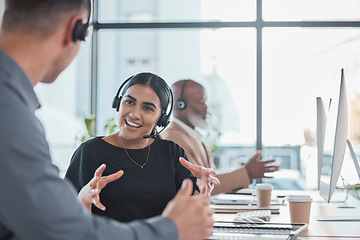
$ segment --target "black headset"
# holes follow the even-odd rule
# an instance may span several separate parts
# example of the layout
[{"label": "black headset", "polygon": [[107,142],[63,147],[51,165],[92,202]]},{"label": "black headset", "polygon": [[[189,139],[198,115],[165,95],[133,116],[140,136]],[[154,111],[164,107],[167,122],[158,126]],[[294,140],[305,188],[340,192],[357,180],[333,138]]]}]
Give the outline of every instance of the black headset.
[{"label": "black headset", "polygon": [[[168,89],[170,93],[171,103],[169,103],[170,107],[170,109],[168,113],[165,112],[168,110],[163,111],[163,109],[161,115],[157,123],[157,126],[162,127],[161,131],[155,134],[147,135],[143,136],[143,138],[151,138],[149,137],[155,138],[167,127],[170,122],[170,118],[173,108],[173,94],[171,89],[169,87]],[[123,88],[134,76],[134,75],[124,81],[119,88],[113,100],[112,107],[113,108],[117,110],[115,111],[119,111],[120,104],[122,97],[121,95],[120,97],[120,93]]]},{"label": "black headset", "polygon": [[179,98],[177,102],[176,103],[176,107],[180,110],[182,110],[186,108],[187,104],[185,100],[183,99],[183,95],[186,83],[190,80],[184,80],[183,84],[182,85]]},{"label": "black headset", "polygon": [[81,41],[85,41],[87,37],[88,35],[89,37],[91,30],[92,32],[92,25],[90,22],[91,13],[92,9],[92,2],[93,1],[89,0],[89,12],[87,22],[84,23],[83,19],[78,19],[77,22],[76,22],[72,32],[72,41],[74,42]]}]

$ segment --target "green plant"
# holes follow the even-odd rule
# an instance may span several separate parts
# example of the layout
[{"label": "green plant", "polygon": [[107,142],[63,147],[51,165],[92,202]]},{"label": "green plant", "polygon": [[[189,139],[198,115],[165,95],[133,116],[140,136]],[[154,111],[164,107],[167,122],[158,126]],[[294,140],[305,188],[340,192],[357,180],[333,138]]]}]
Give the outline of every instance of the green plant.
[{"label": "green plant", "polygon": [[[81,137],[81,142],[84,142],[89,140],[95,137],[96,135],[96,117],[94,116],[89,116],[91,117],[86,117],[84,120],[86,126],[87,132],[87,134]],[[114,133],[117,127],[117,125],[114,118],[112,118],[107,120],[105,125],[104,128],[106,134],[110,134]]]},{"label": "green plant", "polygon": [[84,142],[91,139],[95,137],[95,128],[96,118],[95,116],[86,117],[84,121],[86,126],[87,132],[88,133],[81,138],[81,142]]},{"label": "green plant", "polygon": [[106,133],[110,134],[114,133],[117,128],[117,126],[116,122],[114,118],[110,118],[112,119],[108,119],[105,125],[104,129]]}]

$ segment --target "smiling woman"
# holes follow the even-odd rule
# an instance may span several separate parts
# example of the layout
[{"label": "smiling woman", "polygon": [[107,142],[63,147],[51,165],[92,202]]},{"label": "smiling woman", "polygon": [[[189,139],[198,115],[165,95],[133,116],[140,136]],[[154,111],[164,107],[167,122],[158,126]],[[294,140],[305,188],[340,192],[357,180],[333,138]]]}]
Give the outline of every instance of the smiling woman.
[{"label": "smiling woman", "polygon": [[[165,128],[169,121],[169,116],[171,112],[172,96],[171,90],[163,79],[153,73],[140,73],[125,81],[114,100],[113,107],[119,112],[118,117],[119,131],[106,137],[97,137],[82,144],[76,151],[73,156],[69,167],[66,176],[75,186],[83,203],[96,214],[103,215],[122,221],[130,221],[136,219],[143,219],[161,214],[167,204],[175,195],[180,188],[183,180],[189,177],[194,183],[194,192],[197,188],[201,193],[208,194],[207,189],[211,181],[216,184],[216,179],[209,178],[212,171],[185,163],[180,163],[180,157],[188,159],[183,149],[175,143],[158,138],[157,128]],[[101,187],[95,191],[80,191],[89,183],[90,188],[93,188],[92,184],[94,177],[94,172],[98,169],[112,179],[120,179],[109,184],[107,188],[102,189],[107,183],[100,183]],[[92,201],[99,208],[91,208]],[[98,167],[104,163],[106,164],[106,169],[102,166]],[[105,182],[107,177],[103,177]],[[90,203],[90,208],[86,205]],[[196,176],[198,180],[196,185]]]},{"label": "smiling woman", "polygon": [[157,123],[162,113],[160,101],[156,94],[151,87],[137,84],[128,88],[124,97],[120,104],[119,117],[118,125],[120,130],[119,133],[122,137],[116,138],[121,146],[127,146],[128,148],[137,147],[142,147],[154,140],[149,138],[143,138],[145,135],[154,134],[156,130]]}]

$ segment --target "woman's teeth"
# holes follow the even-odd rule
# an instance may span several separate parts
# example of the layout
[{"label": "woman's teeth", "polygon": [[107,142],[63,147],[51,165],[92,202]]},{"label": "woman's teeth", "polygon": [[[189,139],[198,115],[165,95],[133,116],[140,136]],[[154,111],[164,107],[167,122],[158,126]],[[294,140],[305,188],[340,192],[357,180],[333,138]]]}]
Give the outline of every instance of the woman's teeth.
[{"label": "woman's teeth", "polygon": [[141,125],[135,123],[127,120],[128,121],[126,121],[128,125],[135,127],[141,127]]}]

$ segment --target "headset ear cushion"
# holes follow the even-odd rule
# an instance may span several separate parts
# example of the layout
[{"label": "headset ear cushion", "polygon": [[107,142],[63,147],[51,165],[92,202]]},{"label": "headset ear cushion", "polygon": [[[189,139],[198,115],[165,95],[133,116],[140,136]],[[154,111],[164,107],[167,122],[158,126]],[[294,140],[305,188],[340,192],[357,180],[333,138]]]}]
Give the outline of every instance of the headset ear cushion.
[{"label": "headset ear cushion", "polygon": [[77,42],[79,39],[79,31],[82,31],[80,30],[82,23],[82,19],[78,19],[76,22],[72,32],[72,40],[73,42]]},{"label": "headset ear cushion", "polygon": [[113,108],[117,110],[115,111],[119,111],[120,102],[121,100],[121,96],[120,98],[116,96],[115,96],[113,100],[112,107]]},{"label": "headset ear cushion", "polygon": [[176,107],[180,110],[182,110],[186,108],[186,102],[183,100],[178,100],[176,103]]},{"label": "headset ear cushion", "polygon": [[84,24],[82,23],[80,28],[79,35],[78,39],[82,41],[85,41],[90,31],[89,29],[90,29],[89,27],[89,23]]},{"label": "headset ear cushion", "polygon": [[89,24],[90,23],[83,23],[82,19],[78,19],[75,24],[75,25],[73,29],[72,36],[72,41],[74,42],[81,41],[85,41],[86,38],[88,34]]},{"label": "headset ear cushion", "polygon": [[158,126],[161,127],[166,127],[169,123],[170,122],[169,119],[169,115],[166,115],[164,112],[159,119],[157,123]]},{"label": "headset ear cushion", "polygon": [[118,102],[117,106],[116,111],[119,112],[120,103],[122,98],[122,96],[120,96]]}]

